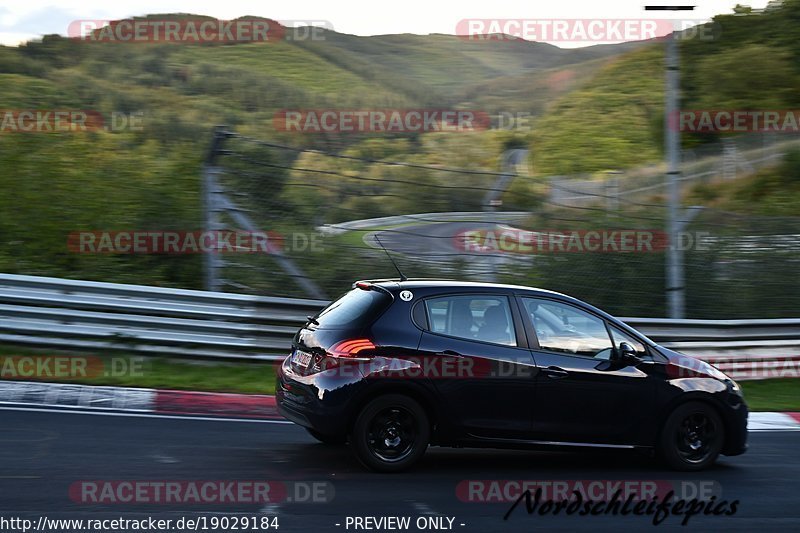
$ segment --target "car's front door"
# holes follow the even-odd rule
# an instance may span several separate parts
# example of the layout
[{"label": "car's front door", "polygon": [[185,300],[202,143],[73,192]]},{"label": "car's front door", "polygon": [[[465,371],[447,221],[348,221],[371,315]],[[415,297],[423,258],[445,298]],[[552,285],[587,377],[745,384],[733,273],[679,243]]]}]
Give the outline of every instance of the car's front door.
[{"label": "car's front door", "polygon": [[531,428],[533,437],[538,440],[566,442],[620,444],[636,444],[654,401],[655,391],[655,380],[648,375],[648,362],[633,366],[611,361],[615,348],[622,340],[632,345],[645,360],[648,352],[643,344],[598,316],[575,305],[554,299],[521,297],[521,307],[525,323],[538,345],[531,350],[537,367],[536,388]]}]

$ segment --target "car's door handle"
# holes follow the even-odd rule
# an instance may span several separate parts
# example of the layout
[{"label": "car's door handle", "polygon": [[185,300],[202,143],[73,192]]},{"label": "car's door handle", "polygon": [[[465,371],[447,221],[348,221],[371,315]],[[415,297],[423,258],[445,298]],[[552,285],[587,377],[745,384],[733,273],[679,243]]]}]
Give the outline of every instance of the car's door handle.
[{"label": "car's door handle", "polygon": [[459,357],[463,357],[463,355],[455,351],[451,350],[443,350],[445,351],[438,352],[434,355],[440,356]]},{"label": "car's door handle", "polygon": [[568,371],[562,369],[554,366],[550,366],[541,370],[548,378],[555,379],[561,379],[566,377],[569,375]]}]

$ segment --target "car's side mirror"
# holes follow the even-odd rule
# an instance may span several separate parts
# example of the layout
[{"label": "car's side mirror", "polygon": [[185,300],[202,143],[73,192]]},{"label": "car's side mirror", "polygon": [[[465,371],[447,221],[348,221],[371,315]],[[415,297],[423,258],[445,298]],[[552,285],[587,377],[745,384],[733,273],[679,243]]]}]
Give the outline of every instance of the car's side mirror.
[{"label": "car's side mirror", "polygon": [[618,362],[630,366],[634,366],[641,363],[642,359],[637,354],[631,343],[622,341],[616,351],[616,356],[614,359]]}]

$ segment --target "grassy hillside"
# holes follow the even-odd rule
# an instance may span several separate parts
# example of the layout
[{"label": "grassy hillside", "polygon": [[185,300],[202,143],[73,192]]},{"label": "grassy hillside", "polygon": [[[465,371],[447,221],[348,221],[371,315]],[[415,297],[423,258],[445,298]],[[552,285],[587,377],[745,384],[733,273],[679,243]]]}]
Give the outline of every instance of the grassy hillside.
[{"label": "grassy hillside", "polygon": [[690,188],[687,194],[687,203],[694,205],[704,205],[725,211],[767,217],[796,217],[800,212],[800,151],[793,151],[788,153],[780,163],[736,180],[697,184]]},{"label": "grassy hillside", "polygon": [[[457,105],[467,86],[488,82],[501,75],[547,69],[550,76],[561,62],[573,64],[587,58],[615,55],[613,47],[586,51],[566,51],[544,44],[517,42],[470,43],[453,37],[404,35],[364,38],[325,32],[325,41],[206,45],[87,43],[51,36],[18,48],[0,47],[0,109],[80,109],[100,111],[108,120],[112,112],[142,114],[141,130],[64,133],[0,133],[0,271],[141,283],[200,287],[200,259],[196,257],[98,256],[69,254],[65,242],[70,231],[98,229],[198,229],[203,226],[200,204],[200,171],[214,125],[224,123],[255,137],[341,149],[377,157],[409,158],[421,162],[495,168],[505,137],[503,133],[479,133],[457,138],[435,135],[423,141],[385,137],[369,140],[353,136],[288,135],[274,130],[272,117],[279,109],[311,107],[354,108],[444,106]],[[413,212],[418,202],[373,203],[363,201],[343,205],[335,220],[386,213],[389,207]],[[259,184],[254,184],[257,211],[287,209],[263,202],[279,197],[279,189],[262,198]],[[298,205],[288,204],[299,211],[310,202],[301,196]],[[275,187],[282,186],[281,172],[274,170]],[[458,208],[458,196],[447,199],[449,208]],[[297,192],[287,191],[281,197],[290,201]],[[548,98],[537,94],[537,103]]]},{"label": "grassy hillside", "polygon": [[586,84],[564,96],[536,122],[531,150],[535,173],[544,175],[568,174],[629,167],[654,160],[659,157],[663,108],[663,48],[658,45],[650,45],[645,48],[631,53],[612,61],[606,65]]},{"label": "grassy hillside", "polygon": [[[663,138],[663,92],[664,88],[663,43],[654,43],[612,60],[584,85],[562,96],[537,123],[532,142],[532,162],[537,173],[544,174],[603,171],[640,165],[661,157]],[[780,8],[747,15],[721,15],[714,18],[716,40],[684,40],[680,41],[682,109],[797,109],[800,99],[800,32],[796,23],[800,18],[800,0],[786,0]],[[684,145],[689,146],[719,141],[719,136],[685,134],[683,138]]]},{"label": "grassy hillside", "polygon": [[[563,49],[547,44],[521,40],[501,41],[494,40],[472,41],[449,35],[434,35],[422,36],[409,34],[361,37],[325,31],[325,41],[298,42],[298,45],[313,51],[333,63],[354,71],[366,78],[382,82],[425,103],[456,104],[485,83],[496,79],[563,67],[597,59],[615,56],[641,44],[633,43],[611,46],[596,46],[578,49]],[[509,111],[511,102],[507,102],[505,110]],[[533,100],[546,100],[540,95]]]},{"label": "grassy hillside", "polygon": [[[352,154],[430,164],[497,170],[501,152],[510,146],[530,145],[534,171],[541,175],[625,168],[661,158],[663,82],[662,45],[654,43],[563,50],[549,45],[519,41],[470,42],[444,35],[359,37],[325,31],[325,41],[210,45],[80,43],[54,35],[18,48],[0,47],[0,109],[92,109],[109,116],[113,112],[142,113],[142,130],[75,133],[0,134],[0,271],[193,287],[201,285],[199,257],[81,256],[66,251],[66,236],[72,231],[95,229],[199,229],[202,225],[200,206],[200,171],[214,125],[224,123],[247,135]],[[305,156],[294,162],[330,172],[311,176],[274,168],[246,186],[253,195],[255,216],[278,229],[308,229],[317,223],[429,210],[481,209],[482,187],[491,186],[492,178],[363,165],[333,164]],[[794,21],[800,18],[800,0],[793,0],[769,14],[718,18],[723,36],[715,42],[683,42],[685,106],[761,106],[796,108],[800,100],[800,31]],[[271,120],[278,109],[311,107],[370,108],[387,107],[470,107],[497,112],[529,112],[538,117],[532,133],[492,131],[459,135],[435,134],[393,136],[293,135],[275,131]],[[532,209],[543,193],[538,183],[516,183],[503,208]],[[368,188],[335,175],[335,171],[371,180]],[[713,141],[685,136],[687,144]],[[748,201],[761,202],[765,196],[750,195]],[[320,202],[333,207],[320,214]],[[432,184],[440,186],[438,194],[430,193]]]}]

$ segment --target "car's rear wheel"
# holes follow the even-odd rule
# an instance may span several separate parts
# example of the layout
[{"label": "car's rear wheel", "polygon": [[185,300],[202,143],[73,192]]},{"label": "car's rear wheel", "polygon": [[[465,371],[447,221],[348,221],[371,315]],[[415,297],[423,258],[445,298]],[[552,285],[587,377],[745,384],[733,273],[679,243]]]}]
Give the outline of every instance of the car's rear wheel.
[{"label": "car's rear wheel", "polygon": [[306,428],[307,432],[313,437],[317,440],[325,444],[332,445],[343,445],[346,441],[346,436],[337,436],[325,434],[319,432],[315,430],[310,428]]},{"label": "car's rear wheel", "polygon": [[363,409],[356,419],[351,432],[350,442],[355,455],[362,464],[373,470],[383,472],[396,472],[406,469],[412,465],[424,454],[430,440],[430,428],[428,418],[423,408],[410,397],[397,394],[389,394],[374,399]]},{"label": "car's rear wheel", "polygon": [[689,402],[678,407],[671,413],[663,427],[661,435],[659,451],[662,457],[669,467],[677,470],[688,471],[698,471],[706,468],[716,461],[722,448],[724,437],[724,427],[721,419],[713,407],[701,402]]}]

